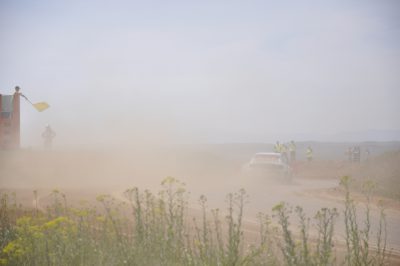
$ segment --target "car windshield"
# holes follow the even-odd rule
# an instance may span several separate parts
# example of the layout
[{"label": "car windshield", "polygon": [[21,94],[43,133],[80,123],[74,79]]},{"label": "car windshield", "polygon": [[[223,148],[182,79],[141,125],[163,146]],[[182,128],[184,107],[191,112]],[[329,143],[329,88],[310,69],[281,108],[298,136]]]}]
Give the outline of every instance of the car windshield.
[{"label": "car windshield", "polygon": [[253,159],[253,162],[260,163],[279,163],[280,161],[280,157],[279,155],[271,154],[256,154]]}]

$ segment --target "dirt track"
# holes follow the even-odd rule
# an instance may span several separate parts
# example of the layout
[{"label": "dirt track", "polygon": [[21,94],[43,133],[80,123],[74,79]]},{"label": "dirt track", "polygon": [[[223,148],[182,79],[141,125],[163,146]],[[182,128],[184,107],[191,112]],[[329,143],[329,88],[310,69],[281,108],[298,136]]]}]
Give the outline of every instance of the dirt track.
[{"label": "dirt track", "polygon": [[[335,207],[342,210],[342,200],[339,192],[335,189],[339,182],[338,178],[309,178],[305,176],[294,178],[293,183],[287,184],[265,180],[257,180],[249,178],[241,173],[242,162],[202,153],[169,154],[163,151],[157,153],[149,152],[126,154],[116,154],[85,152],[30,152],[2,154],[0,165],[0,187],[4,189],[10,189],[17,192],[18,201],[28,206],[32,206],[33,195],[32,191],[37,189],[39,193],[40,205],[45,206],[51,199],[49,195],[52,189],[57,188],[66,193],[69,204],[76,204],[82,200],[95,201],[96,195],[107,193],[118,197],[126,188],[135,187],[156,191],[160,189],[160,182],[165,176],[170,175],[175,177],[186,183],[187,189],[191,194],[190,199],[192,208],[198,208],[197,200],[201,194],[207,195],[209,208],[217,208],[224,209],[226,205],[225,199],[227,194],[236,191],[242,187],[248,192],[249,198],[245,211],[245,218],[250,231],[256,220],[256,216],[259,212],[270,213],[273,206],[283,200],[293,206],[299,205],[303,207],[307,214],[311,217],[322,207]],[[400,251],[400,211],[399,204],[395,202],[386,209],[388,228],[388,246],[396,252]],[[379,214],[378,209],[373,205],[371,214],[373,227],[377,225]],[[339,218],[337,226],[338,237],[343,236],[344,228]],[[363,211],[358,215],[362,219]],[[358,205],[363,208],[361,201]]]}]

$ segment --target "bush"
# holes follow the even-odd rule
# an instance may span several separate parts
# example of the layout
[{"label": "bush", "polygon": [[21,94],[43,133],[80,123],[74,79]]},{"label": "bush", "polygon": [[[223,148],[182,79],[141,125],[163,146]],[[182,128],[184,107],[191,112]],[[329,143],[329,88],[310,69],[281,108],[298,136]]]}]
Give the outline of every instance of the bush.
[{"label": "bush", "polygon": [[[97,200],[101,208],[86,206],[75,208],[67,206],[66,196],[58,191],[52,191],[53,203],[45,211],[21,209],[15,201],[11,203],[7,194],[1,195],[0,224],[0,264],[7,265],[308,265],[334,265],[338,263],[335,251],[334,230],[339,214],[337,210],[325,208],[318,211],[312,219],[306,216],[301,207],[292,207],[282,202],[273,208],[273,220],[267,214],[259,214],[259,232],[258,241],[245,240],[243,225],[243,213],[248,195],[243,190],[227,196],[227,209],[224,213],[218,209],[208,210],[206,196],[201,196],[199,200],[201,211],[199,216],[189,212],[188,197],[184,184],[173,178],[169,177],[162,181],[162,190],[155,195],[148,191],[141,192],[138,188],[127,189],[124,194],[126,201],[117,201],[109,195],[99,195]],[[387,262],[385,213],[382,208],[379,229],[377,233],[377,251],[372,253],[370,241],[371,235],[369,200],[373,186],[366,186],[367,202],[365,212],[365,222],[362,227],[357,220],[357,210],[349,191],[349,177],[343,177],[340,184],[345,188],[345,196],[343,218],[346,230],[345,243],[346,247],[344,265],[383,265]],[[293,211],[297,219],[298,228],[291,226]],[[37,192],[33,194],[37,200]]]}]

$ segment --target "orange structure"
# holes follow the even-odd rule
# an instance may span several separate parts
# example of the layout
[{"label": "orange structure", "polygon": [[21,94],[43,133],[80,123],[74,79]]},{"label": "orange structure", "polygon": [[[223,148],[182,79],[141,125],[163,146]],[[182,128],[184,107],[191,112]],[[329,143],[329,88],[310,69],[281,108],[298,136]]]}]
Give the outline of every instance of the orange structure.
[{"label": "orange structure", "polygon": [[0,150],[11,149],[19,149],[20,145],[20,97],[21,93],[19,92],[20,88],[17,86],[15,89],[15,93],[11,95],[0,94]]}]

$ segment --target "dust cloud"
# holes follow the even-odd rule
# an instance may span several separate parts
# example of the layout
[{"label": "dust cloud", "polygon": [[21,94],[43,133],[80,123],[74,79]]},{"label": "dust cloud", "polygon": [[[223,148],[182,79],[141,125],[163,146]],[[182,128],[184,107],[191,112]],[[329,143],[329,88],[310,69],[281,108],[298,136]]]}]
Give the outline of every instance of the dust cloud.
[{"label": "dust cloud", "polygon": [[[398,197],[395,181],[400,172],[398,166],[399,154],[389,152],[396,143],[374,143],[372,150],[376,153],[370,159],[364,158],[361,164],[354,164],[346,161],[346,155],[340,152],[347,143],[313,143],[315,153],[322,156],[311,163],[306,163],[303,152],[310,143],[298,143],[298,162],[292,166],[294,173],[290,183],[267,176],[257,178],[247,174],[244,168],[254,154],[259,151],[270,152],[274,146],[270,144],[223,144],[151,145],[143,143],[134,149],[129,148],[121,149],[114,148],[90,149],[24,149],[13,151],[2,151],[0,161],[0,186],[2,191],[16,191],[18,201],[28,207],[32,207],[33,191],[37,191],[44,207],[51,202],[51,192],[55,189],[63,192],[67,196],[69,204],[78,205],[83,201],[95,203],[97,195],[108,194],[120,201],[124,201],[123,192],[129,188],[138,187],[142,192],[146,189],[156,193],[161,189],[161,181],[168,176],[174,177],[186,184],[185,188],[190,193],[189,202],[192,209],[199,209],[198,199],[202,194],[208,198],[208,207],[224,209],[226,205],[226,196],[243,188],[247,191],[248,199],[245,208],[245,223],[256,224],[256,217],[259,212],[269,213],[277,203],[284,201],[294,206],[301,205],[310,217],[321,208],[328,207],[341,209],[341,197],[339,186],[339,176],[351,175],[361,182],[368,178],[384,184],[386,188],[393,188],[390,193],[386,191],[380,194],[382,199]],[[395,225],[399,222],[399,207],[396,199],[389,204],[388,225],[392,233],[388,239],[388,244],[397,248],[399,231]],[[377,210],[372,212],[374,222],[380,216]]]},{"label": "dust cloud", "polygon": [[[245,188],[249,196],[245,216],[248,221],[254,221],[258,212],[270,213],[273,206],[281,201],[302,206],[310,216],[323,207],[340,207],[338,183],[341,176],[352,175],[360,181],[367,177],[383,183],[390,191],[383,189],[379,197],[395,201],[388,216],[389,244],[400,247],[400,215],[398,185],[400,158],[396,151],[400,150],[399,98],[400,70],[398,3],[389,1],[385,4],[369,1],[364,4],[343,1],[327,6],[311,3],[287,5],[272,3],[245,4],[233,3],[227,5],[205,2],[201,4],[176,3],[152,5],[122,2],[118,4],[75,1],[71,4],[42,1],[24,5],[16,1],[1,1],[0,6],[0,32],[3,40],[0,45],[1,94],[10,94],[13,87],[19,84],[22,93],[34,101],[48,101],[50,109],[37,113],[28,102],[21,100],[21,149],[0,151],[0,190],[16,191],[21,203],[32,207],[32,191],[37,190],[44,199],[55,189],[63,190],[74,205],[81,199],[95,201],[96,195],[106,193],[121,199],[123,190],[134,187],[158,192],[162,179],[170,175],[185,183],[190,195],[191,206],[196,209],[198,197],[204,193],[211,208],[224,208],[227,194]],[[274,152],[273,144],[278,140],[285,142],[296,141],[298,160],[292,164],[293,178],[290,183],[267,179],[254,179],[242,170],[256,152]],[[43,148],[42,133],[46,124],[50,124],[56,134],[50,149]],[[348,163],[346,150],[355,146],[361,147],[362,154],[361,163]],[[314,161],[306,162],[306,150],[310,145],[314,150]]]}]

